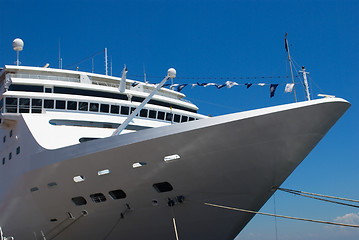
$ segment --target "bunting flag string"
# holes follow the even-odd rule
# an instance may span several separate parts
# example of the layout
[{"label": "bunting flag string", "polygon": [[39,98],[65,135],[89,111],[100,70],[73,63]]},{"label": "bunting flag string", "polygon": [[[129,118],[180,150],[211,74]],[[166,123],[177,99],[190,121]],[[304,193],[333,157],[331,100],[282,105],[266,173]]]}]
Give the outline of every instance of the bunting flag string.
[{"label": "bunting flag string", "polygon": [[[201,80],[205,79],[210,80],[237,80],[256,79],[288,79],[292,77],[287,75],[286,75],[284,76],[249,76],[247,77],[243,76],[239,76],[219,77],[204,76],[196,77],[190,77],[182,76],[184,77],[178,76],[176,78],[176,79],[189,80]],[[128,77],[138,78],[142,78],[144,76],[142,75],[130,75],[129,73]],[[146,78],[162,78],[162,76],[147,76],[146,74]],[[296,76],[292,76],[296,78],[300,76],[297,75]]]},{"label": "bunting flag string", "polygon": [[[195,87],[196,86],[205,87],[214,86],[218,89],[225,88],[223,87],[231,88],[234,86],[246,86],[247,89],[251,87],[252,86],[258,86],[262,87],[265,86],[269,86],[270,94],[270,98],[274,97],[277,87],[281,84],[275,83],[243,83],[245,84],[235,82],[233,81],[226,81],[225,83],[221,84],[210,82],[201,83],[197,82],[192,84],[164,84],[163,87],[169,87],[169,89],[180,92],[181,91],[187,86],[191,86],[191,88]],[[288,93],[292,92],[293,89],[295,84],[293,83],[286,83],[285,86],[284,93]],[[130,85],[133,87],[143,83],[135,81]]]}]

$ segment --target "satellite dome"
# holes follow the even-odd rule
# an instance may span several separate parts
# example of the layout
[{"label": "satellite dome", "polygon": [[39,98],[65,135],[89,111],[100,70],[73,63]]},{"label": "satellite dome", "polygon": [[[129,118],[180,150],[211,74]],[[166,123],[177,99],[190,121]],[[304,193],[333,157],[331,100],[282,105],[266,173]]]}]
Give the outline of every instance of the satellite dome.
[{"label": "satellite dome", "polygon": [[176,70],[174,68],[170,68],[169,70],[168,68],[168,77],[173,78],[177,77],[176,76]]},{"label": "satellite dome", "polygon": [[23,49],[24,43],[22,39],[18,38],[16,38],[13,42],[13,49],[16,51],[22,51]]}]

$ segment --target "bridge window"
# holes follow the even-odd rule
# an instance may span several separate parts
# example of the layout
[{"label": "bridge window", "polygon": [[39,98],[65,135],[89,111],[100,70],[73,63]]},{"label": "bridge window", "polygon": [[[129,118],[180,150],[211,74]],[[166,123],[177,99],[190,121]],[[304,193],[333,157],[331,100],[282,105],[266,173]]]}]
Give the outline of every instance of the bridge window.
[{"label": "bridge window", "polygon": [[180,117],[182,116],[175,114],[174,117],[174,122],[175,122],[179,123],[180,121]]},{"label": "bridge window", "polygon": [[99,110],[99,104],[97,103],[90,103],[90,111],[94,112],[98,112]]},{"label": "bridge window", "polygon": [[75,101],[67,101],[67,109],[70,110],[77,110],[77,102]]},{"label": "bridge window", "polygon": [[114,114],[119,114],[119,110],[120,106],[118,105],[111,105],[111,113]]},{"label": "bridge window", "polygon": [[30,99],[28,98],[20,98],[19,101],[19,112],[22,113],[29,113],[30,109]]},{"label": "bridge window", "polygon": [[161,111],[158,111],[157,119],[164,120],[165,118],[165,113]]},{"label": "bridge window", "polygon": [[65,102],[64,100],[56,100],[56,109],[65,109],[65,105],[66,107]]},{"label": "bridge window", "polygon": [[34,113],[41,113],[42,105],[42,99],[32,99],[32,105],[31,112]]},{"label": "bridge window", "polygon": [[172,121],[173,115],[172,113],[166,113],[166,120],[168,121]]},{"label": "bridge window", "polygon": [[181,121],[182,122],[187,122],[188,121],[188,117],[186,116],[182,116]]},{"label": "bridge window", "polygon": [[54,107],[54,100],[46,99],[44,101],[44,108],[49,109],[53,109]]},{"label": "bridge window", "polygon": [[100,112],[107,113],[109,112],[109,104],[101,104],[100,111]]},{"label": "bridge window", "polygon": [[7,97],[5,101],[6,105],[6,112],[11,113],[17,113],[17,107],[18,99],[13,97]]},{"label": "bridge window", "polygon": [[157,112],[154,110],[149,110],[149,118],[156,119]]},{"label": "bridge window", "polygon": [[79,102],[79,109],[78,107],[79,111],[88,111],[88,102]]},{"label": "bridge window", "polygon": [[140,116],[142,117],[146,117],[147,119],[148,110],[146,109],[142,109],[140,112]]},{"label": "bridge window", "polygon": [[129,115],[129,107],[127,106],[122,106],[121,109],[121,114],[124,115]]}]

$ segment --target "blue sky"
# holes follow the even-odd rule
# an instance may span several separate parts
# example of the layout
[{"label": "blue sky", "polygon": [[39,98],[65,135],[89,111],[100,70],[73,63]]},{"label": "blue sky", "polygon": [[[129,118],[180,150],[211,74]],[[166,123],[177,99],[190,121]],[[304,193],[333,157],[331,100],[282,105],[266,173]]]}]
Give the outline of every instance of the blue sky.
[{"label": "blue sky", "polygon": [[[284,94],[284,84],[291,80],[282,77],[290,74],[284,47],[284,33],[288,33],[291,53],[297,69],[304,64],[310,73],[310,88],[314,97],[319,93],[335,95],[346,99],[352,103],[352,107],[285,182],[283,187],[313,192],[359,199],[359,127],[358,123],[359,87],[359,1],[338,0],[318,1],[173,1],[106,1],[10,1],[0,0],[1,17],[0,26],[0,66],[16,62],[16,54],[12,49],[12,42],[17,36],[25,41],[24,49],[20,54],[21,65],[42,66],[49,62],[51,67],[57,68],[60,42],[64,68],[78,69],[91,72],[93,62],[89,60],[77,65],[73,64],[106,48],[113,65],[113,75],[120,76],[123,65],[127,65],[129,78],[143,75],[145,69],[149,81],[157,84],[165,75],[168,68],[173,67],[178,71],[175,83],[211,82],[222,83],[230,78],[239,83],[280,83],[274,98],[269,98],[269,87],[253,86],[247,90],[243,85],[227,89],[187,87],[183,90],[188,99],[199,105],[201,113],[214,116],[228,113],[293,102],[293,94]],[[273,198],[262,208],[263,212],[274,212],[274,206],[279,214],[333,221],[333,220],[352,221],[359,225],[359,210],[305,199],[278,192],[275,196],[275,207]],[[316,224],[277,219],[278,239],[359,239],[359,229],[344,229]],[[237,238],[243,240],[266,239],[276,239],[274,218],[256,215]],[[104,73],[104,55],[99,53],[94,59],[95,72]],[[304,89],[297,84],[298,100],[304,100]]]}]

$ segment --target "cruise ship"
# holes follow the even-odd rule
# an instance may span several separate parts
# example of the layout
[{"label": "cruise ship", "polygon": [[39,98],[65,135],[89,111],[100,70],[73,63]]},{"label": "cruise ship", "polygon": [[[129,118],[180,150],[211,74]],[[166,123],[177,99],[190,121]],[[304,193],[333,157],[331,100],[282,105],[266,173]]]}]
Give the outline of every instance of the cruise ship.
[{"label": "cruise ship", "polygon": [[[109,239],[144,239],[155,240],[182,239],[233,240],[254,215],[215,208],[204,204],[211,203],[258,211],[275,192],[275,186],[280,186],[351,105],[345,99],[329,97],[212,117],[197,113],[198,107],[185,99],[185,94],[152,84],[126,79],[126,68],[121,78],[85,72],[41,67],[5,65],[0,73],[0,117],[0,224],[3,234],[2,239],[40,240],[61,239]],[[176,74],[172,68],[161,84]]]}]

